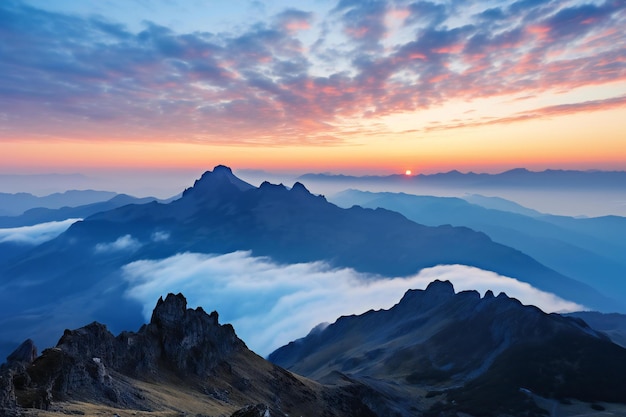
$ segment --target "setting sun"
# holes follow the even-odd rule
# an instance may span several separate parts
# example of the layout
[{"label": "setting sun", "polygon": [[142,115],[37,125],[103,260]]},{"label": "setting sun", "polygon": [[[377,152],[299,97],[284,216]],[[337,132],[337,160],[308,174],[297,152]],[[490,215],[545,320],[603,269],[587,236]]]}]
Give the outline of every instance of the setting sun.
[{"label": "setting sun", "polygon": [[412,171],[410,170],[406,170],[405,173],[406,176],[408,176],[412,175]]}]

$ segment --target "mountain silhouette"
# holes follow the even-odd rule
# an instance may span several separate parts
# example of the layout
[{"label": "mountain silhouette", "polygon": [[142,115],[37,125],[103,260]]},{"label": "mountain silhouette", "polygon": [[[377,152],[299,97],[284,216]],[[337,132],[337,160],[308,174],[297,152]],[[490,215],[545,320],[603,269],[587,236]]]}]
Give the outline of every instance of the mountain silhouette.
[{"label": "mountain silhouette", "polygon": [[[477,415],[542,415],[532,399],[534,395],[559,400],[570,399],[626,403],[626,381],[623,377],[626,367],[626,349],[612,343],[607,336],[592,329],[583,321],[554,314],[546,314],[532,306],[526,306],[502,293],[495,297],[489,290],[483,298],[475,291],[455,292],[451,282],[434,281],[424,290],[409,290],[400,302],[388,310],[370,311],[361,315],[340,317],[334,324],[313,329],[308,336],[290,343],[269,355],[268,360],[296,373],[327,383],[349,380],[360,382],[394,400],[399,415],[456,415],[461,412]],[[436,398],[437,402],[425,402],[424,398]]]}]

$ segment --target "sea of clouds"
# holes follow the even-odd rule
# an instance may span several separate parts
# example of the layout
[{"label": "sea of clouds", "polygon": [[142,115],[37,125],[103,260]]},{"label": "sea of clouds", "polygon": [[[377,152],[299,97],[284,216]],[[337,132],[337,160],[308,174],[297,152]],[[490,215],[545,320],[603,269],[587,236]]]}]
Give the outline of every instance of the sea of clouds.
[{"label": "sea of clouds", "polygon": [[11,228],[0,228],[0,243],[11,243],[35,246],[52,239],[56,237],[65,231],[74,223],[81,220],[80,218],[67,219],[67,220],[42,223],[31,226],[26,226]]},{"label": "sea of clouds", "polygon": [[303,337],[315,326],[324,322],[333,322],[342,315],[359,314],[372,309],[388,309],[398,302],[408,289],[423,289],[435,279],[452,281],[457,292],[467,290],[503,292],[525,304],[533,304],[547,312],[563,312],[584,310],[582,306],[537,289],[526,283],[488,271],[461,265],[444,265],[425,269],[410,277],[392,278],[368,275],[348,268],[336,269],[323,262],[318,262],[283,265],[264,257],[253,257],[249,251],[239,251],[223,255],[184,253],[159,260],[139,260],[123,266],[123,275],[129,285],[126,296],[141,303],[147,321],[158,298],[170,292],[182,292],[187,298],[189,307],[202,306],[206,311],[218,310],[221,323],[232,323],[239,337],[253,350],[261,355],[267,355],[277,348],[293,340]]}]

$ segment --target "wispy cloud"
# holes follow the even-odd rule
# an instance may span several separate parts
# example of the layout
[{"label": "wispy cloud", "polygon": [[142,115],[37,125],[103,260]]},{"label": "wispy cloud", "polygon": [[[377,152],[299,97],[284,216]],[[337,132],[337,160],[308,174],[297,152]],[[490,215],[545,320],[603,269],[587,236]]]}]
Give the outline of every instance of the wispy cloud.
[{"label": "wispy cloud", "polygon": [[535,119],[540,119],[583,112],[587,113],[589,112],[605,110],[622,107],[626,107],[626,95],[602,100],[592,100],[583,102],[550,106],[519,112],[507,117],[495,118],[488,120],[483,120],[469,119],[451,124],[442,124],[426,127],[424,131],[444,130],[502,124],[506,124]]},{"label": "wispy cloud", "polygon": [[27,226],[12,228],[6,228],[0,229],[0,243],[14,243],[28,245],[37,245],[56,237],[65,231],[74,223],[81,220],[80,218],[74,218],[61,221],[47,222],[31,226]]},{"label": "wispy cloud", "polygon": [[[137,240],[128,234],[118,238],[112,242],[99,243],[95,245],[94,250],[97,253],[106,253],[123,251],[127,251],[131,252],[136,250],[140,248],[142,244]],[[159,237],[166,237],[163,235],[156,235],[153,241],[159,241]]]},{"label": "wispy cloud", "polygon": [[311,328],[320,323],[333,321],[342,315],[362,313],[370,309],[389,308],[398,302],[407,289],[423,289],[434,279],[451,280],[457,291],[473,289],[482,292],[491,289],[497,294],[502,291],[524,303],[536,305],[548,312],[581,310],[583,307],[532,287],[528,284],[487,271],[460,265],[440,266],[423,270],[417,275],[406,278],[388,278],[368,276],[350,269],[333,269],[323,262],[286,265],[279,265],[267,258],[252,257],[249,252],[236,252],[224,255],[213,255],[186,253],[160,260],[141,260],[123,266],[123,273],[129,284],[127,296],[143,304],[146,320],[150,317],[156,299],[170,292],[182,292],[188,299],[190,306],[201,306],[208,310],[218,310],[222,322],[231,322],[241,338],[256,352],[265,355],[287,342],[306,335]]},{"label": "wispy cloud", "polygon": [[[4,131],[16,137],[25,132],[52,135],[67,134],[77,138],[99,126],[110,126],[111,140],[122,133],[113,128],[123,126],[125,138],[244,144],[340,144],[346,120],[412,111],[456,100],[559,91],[626,80],[626,53],[622,29],[626,24],[626,4],[622,1],[537,1],[464,2],[381,0],[356,1],[341,0],[329,6],[325,13],[290,8],[268,19],[218,33],[203,32],[181,33],[147,21],[142,31],[134,32],[121,24],[98,17],[88,18],[44,11],[15,0],[0,1],[2,60],[0,64],[0,111]],[[569,112],[584,111],[580,103],[569,103]],[[509,123],[527,119],[513,116]]]}]

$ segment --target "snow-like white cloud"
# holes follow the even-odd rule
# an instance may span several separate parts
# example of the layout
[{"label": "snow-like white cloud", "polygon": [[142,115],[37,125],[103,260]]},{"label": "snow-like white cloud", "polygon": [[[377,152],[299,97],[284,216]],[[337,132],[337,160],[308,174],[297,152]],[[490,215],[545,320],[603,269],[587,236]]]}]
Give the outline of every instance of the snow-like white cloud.
[{"label": "snow-like white cloud", "polygon": [[160,242],[167,241],[170,237],[170,233],[165,231],[157,231],[153,233],[152,232],[151,239],[153,242]]},{"label": "snow-like white cloud", "polygon": [[304,336],[318,323],[335,321],[339,316],[362,313],[371,309],[389,308],[398,302],[408,289],[423,289],[435,279],[452,281],[457,291],[478,290],[481,294],[490,289],[496,294],[504,292],[526,304],[534,304],[547,312],[583,310],[584,307],[539,290],[526,283],[491,272],[461,265],[446,265],[425,269],[413,276],[402,278],[388,278],[363,274],[348,268],[334,269],[322,262],[280,265],[267,258],[251,256],[249,252],[239,251],[224,255],[212,255],[193,253],[184,253],[160,260],[142,260],[133,262],[123,267],[123,274],[129,285],[127,296],[144,304],[144,316],[148,319],[159,296],[164,296],[169,292],[182,292],[187,298],[190,307],[201,306],[207,311],[216,310],[220,313],[220,321],[232,323],[240,337],[257,353],[265,355],[290,341]]},{"label": "snow-like white cloud", "polygon": [[0,243],[15,243],[29,245],[37,245],[56,237],[65,231],[74,223],[81,220],[80,218],[72,218],[66,220],[41,223],[36,225],[11,228],[4,228],[0,229]]},{"label": "snow-like white cloud", "polygon": [[96,253],[106,253],[122,251],[134,251],[141,247],[141,243],[136,239],[129,234],[122,236],[112,242],[100,243],[96,244],[95,249],[94,249]]}]

